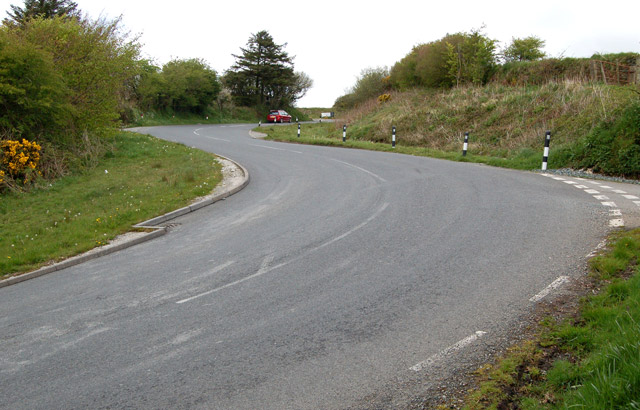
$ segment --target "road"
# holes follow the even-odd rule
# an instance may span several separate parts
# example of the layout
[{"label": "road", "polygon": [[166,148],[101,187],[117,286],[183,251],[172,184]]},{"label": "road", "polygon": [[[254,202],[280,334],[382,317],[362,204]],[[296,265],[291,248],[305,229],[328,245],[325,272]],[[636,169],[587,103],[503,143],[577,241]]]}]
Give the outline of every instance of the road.
[{"label": "road", "polygon": [[134,408],[294,409],[400,408],[427,391],[437,380],[470,364],[517,327],[520,319],[536,306],[530,299],[558,278],[582,276],[587,255],[600,243],[610,229],[610,208],[571,184],[527,172],[386,153],[275,143],[248,137],[249,125],[219,126],[152,127],[141,131],[226,156],[246,166],[252,182],[235,196],[172,221],[170,232],[161,238],[56,273],[0,289],[0,407],[9,409]]}]

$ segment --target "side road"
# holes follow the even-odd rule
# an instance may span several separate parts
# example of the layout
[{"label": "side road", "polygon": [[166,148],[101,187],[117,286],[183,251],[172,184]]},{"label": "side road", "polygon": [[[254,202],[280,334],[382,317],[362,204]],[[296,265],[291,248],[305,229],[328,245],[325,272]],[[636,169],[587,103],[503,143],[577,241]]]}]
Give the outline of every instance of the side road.
[{"label": "side road", "polygon": [[137,230],[119,236],[106,245],[95,248],[83,254],[69,258],[61,262],[52,264],[31,272],[16,275],[0,281],[0,288],[15,284],[51,273],[106,255],[137,245],[163,235],[167,232],[167,226],[161,226],[166,222],[224,199],[238,192],[249,184],[249,173],[243,166],[228,158],[218,155],[218,161],[222,164],[223,180],[209,195],[197,199],[190,205],[140,223],[132,227]]}]

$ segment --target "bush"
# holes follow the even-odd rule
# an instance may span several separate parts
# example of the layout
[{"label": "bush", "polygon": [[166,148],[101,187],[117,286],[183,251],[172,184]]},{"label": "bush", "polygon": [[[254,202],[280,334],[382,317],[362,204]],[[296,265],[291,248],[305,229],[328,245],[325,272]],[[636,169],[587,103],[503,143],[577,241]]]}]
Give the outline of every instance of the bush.
[{"label": "bush", "polygon": [[0,142],[0,188],[7,186],[11,188],[15,188],[21,185],[27,185],[31,183],[39,173],[36,169],[40,160],[40,156],[41,146],[34,142],[23,139],[20,141],[8,140]]},{"label": "bush", "polygon": [[640,178],[640,101],[636,101],[624,109],[618,117],[612,120],[604,121],[600,124],[586,137],[577,153],[575,161],[577,166],[591,168],[596,172],[634,178]]}]

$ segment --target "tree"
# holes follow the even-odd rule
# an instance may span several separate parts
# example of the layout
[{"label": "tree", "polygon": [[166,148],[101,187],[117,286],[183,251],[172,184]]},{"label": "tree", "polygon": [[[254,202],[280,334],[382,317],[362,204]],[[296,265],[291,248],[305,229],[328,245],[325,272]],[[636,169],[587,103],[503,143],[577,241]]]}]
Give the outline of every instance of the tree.
[{"label": "tree", "polygon": [[508,62],[517,61],[533,61],[545,57],[545,53],[541,49],[545,46],[545,41],[534,36],[530,36],[525,38],[512,38],[512,42],[508,47],[504,49],[503,54],[504,59]]},{"label": "tree", "polygon": [[[24,92],[6,88],[4,98],[11,104],[29,114],[24,117],[13,115],[11,106],[7,107],[7,121],[0,126],[0,131],[13,134],[17,131],[24,135],[38,135],[59,146],[79,146],[91,135],[98,135],[101,131],[115,128],[118,124],[124,99],[128,98],[131,85],[140,72],[139,45],[136,39],[130,40],[119,31],[119,19],[112,21],[99,20],[95,21],[55,17],[48,19],[38,17],[27,20],[20,28],[5,25],[1,29],[8,44],[0,53],[6,63],[2,82],[17,89],[22,88]],[[35,121],[25,122],[30,118],[37,118]]]},{"label": "tree", "polygon": [[190,112],[203,113],[210,104],[214,103],[221,88],[221,86],[217,78],[217,73],[209,67],[207,63],[199,59],[189,59],[187,60],[173,60],[163,66],[162,75],[166,89],[164,93],[172,110],[183,112]]},{"label": "tree", "polygon": [[447,50],[447,64],[449,75],[453,85],[458,85],[462,83],[485,84],[494,70],[496,65],[496,40],[490,39],[481,33],[481,31],[476,29],[471,31],[471,33],[458,33],[456,42],[446,42]]},{"label": "tree", "polygon": [[6,13],[10,16],[4,20],[4,24],[15,24],[22,25],[29,19],[37,17],[46,18],[61,17],[65,16],[70,17],[80,17],[77,3],[69,0],[25,0],[24,7],[10,5],[11,11]]},{"label": "tree", "polygon": [[294,72],[293,60],[284,49],[287,43],[280,45],[276,44],[273,37],[265,30],[252,34],[247,43],[247,48],[241,48],[242,55],[233,55],[236,59],[235,64],[225,73],[224,82],[238,104],[248,106],[267,105],[273,108],[290,105],[303,96],[313,83],[306,74]]}]

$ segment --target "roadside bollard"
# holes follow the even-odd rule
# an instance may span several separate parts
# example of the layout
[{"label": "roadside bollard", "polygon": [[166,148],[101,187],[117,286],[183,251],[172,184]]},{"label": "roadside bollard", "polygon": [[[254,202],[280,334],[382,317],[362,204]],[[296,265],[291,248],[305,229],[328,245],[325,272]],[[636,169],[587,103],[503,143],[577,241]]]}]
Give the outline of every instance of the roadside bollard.
[{"label": "roadside bollard", "polygon": [[300,138],[301,132],[301,126],[302,125],[298,124],[297,137]]},{"label": "roadside bollard", "polygon": [[464,139],[463,150],[462,155],[465,156],[466,156],[468,147],[469,132],[465,132]]},{"label": "roadside bollard", "polygon": [[259,127],[261,127],[261,121],[260,119],[258,126]]},{"label": "roadside bollard", "polygon": [[392,128],[392,148],[395,148],[396,144],[396,128],[394,125]]},{"label": "roadside bollard", "polygon": [[345,125],[347,124],[343,125],[343,143],[346,142],[346,132],[347,126]]},{"label": "roadside bollard", "polygon": [[546,171],[548,162],[549,152],[550,140],[551,132],[547,130],[545,140],[545,145],[543,154],[542,171]]}]

